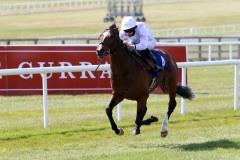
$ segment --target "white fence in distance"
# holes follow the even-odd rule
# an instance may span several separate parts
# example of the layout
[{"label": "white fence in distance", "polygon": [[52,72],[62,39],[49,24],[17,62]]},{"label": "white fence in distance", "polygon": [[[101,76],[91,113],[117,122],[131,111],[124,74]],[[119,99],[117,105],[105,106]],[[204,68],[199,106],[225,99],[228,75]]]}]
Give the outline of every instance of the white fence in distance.
[{"label": "white fence in distance", "polygon": [[[48,12],[53,11],[70,10],[78,9],[91,8],[98,8],[107,7],[110,0],[57,0],[53,1],[39,2],[32,2],[5,4],[0,5],[0,15],[17,14],[23,14],[39,12]],[[195,0],[144,0],[143,3],[146,4],[150,4],[169,3],[182,2],[197,1]],[[125,2],[132,3],[129,0]]]},{"label": "white fence in distance", "polygon": [[[240,35],[240,25],[223,25],[219,26],[202,26],[198,27],[182,28],[163,29],[158,29],[152,30],[154,37],[184,37],[201,36],[205,36],[212,35],[210,36],[225,35]],[[95,38],[99,36],[99,33],[94,33],[96,34],[82,34],[64,35],[48,37],[44,37],[47,38],[58,38],[62,37],[75,38]]]},{"label": "white fence in distance", "polygon": [[[91,65],[87,66],[79,66],[57,67],[47,67],[33,68],[11,69],[4,69],[0,70],[0,76],[9,75],[31,74],[40,74],[42,75],[43,97],[43,106],[44,124],[44,128],[48,128],[48,103],[47,82],[47,73],[71,72],[88,71],[93,71],[96,69],[97,65]],[[240,64],[240,60],[226,60],[224,61],[219,61],[197,62],[182,62],[177,63],[178,67],[183,69],[182,70],[182,85],[185,86],[186,84],[186,68],[193,67],[209,66],[228,65],[235,65],[234,88],[234,110],[238,110],[238,71],[239,73],[238,65]],[[181,114],[184,114],[186,111],[186,102],[182,97],[181,104]],[[122,120],[122,112],[121,105],[119,105],[118,108],[118,120]],[[110,70],[110,65],[101,65],[98,70]]]},{"label": "white fence in distance", "polygon": [[17,14],[23,14],[39,12],[62,11],[60,10],[72,10],[90,8],[95,8],[106,7],[107,5],[106,0],[61,0],[59,1],[39,2],[32,2],[20,3],[8,4],[0,5],[0,15]]},{"label": "white fence in distance", "polygon": [[233,58],[233,46],[238,46],[236,47],[240,46],[240,42],[238,41],[234,42],[178,42],[180,43],[173,42],[175,43],[167,42],[158,42],[157,45],[164,46],[186,46],[187,58],[187,62],[188,60],[189,54],[188,50],[189,52],[189,47],[194,46],[208,46],[208,61],[211,61],[212,59],[212,52],[213,52],[212,50],[213,46],[227,46],[228,48],[228,54],[229,60],[232,60]]},{"label": "white fence in distance", "polygon": [[204,26],[185,28],[179,28],[169,29],[153,30],[153,33],[155,37],[178,37],[197,36],[216,35],[233,35],[240,34],[240,25],[224,25],[220,26]]}]

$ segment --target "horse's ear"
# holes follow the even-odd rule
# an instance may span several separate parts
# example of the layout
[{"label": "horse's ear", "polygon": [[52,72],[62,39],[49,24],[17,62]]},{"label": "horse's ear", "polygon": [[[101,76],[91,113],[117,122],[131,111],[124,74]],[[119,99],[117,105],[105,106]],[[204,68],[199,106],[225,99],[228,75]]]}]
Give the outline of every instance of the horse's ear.
[{"label": "horse's ear", "polygon": [[116,29],[117,27],[115,23],[114,23],[108,28],[111,29]]}]

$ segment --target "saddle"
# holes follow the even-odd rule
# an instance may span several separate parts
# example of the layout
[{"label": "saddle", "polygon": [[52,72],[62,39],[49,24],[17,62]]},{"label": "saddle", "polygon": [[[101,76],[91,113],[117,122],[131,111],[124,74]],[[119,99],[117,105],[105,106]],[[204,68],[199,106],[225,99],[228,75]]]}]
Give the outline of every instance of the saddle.
[{"label": "saddle", "polygon": [[[156,58],[158,63],[158,66],[162,68],[163,70],[167,70],[168,68],[167,62],[163,56],[163,54],[165,54],[164,52],[159,50],[160,51],[156,50],[151,50],[151,51]],[[145,55],[146,54],[142,52],[137,50],[132,50],[134,51],[129,51],[136,55],[140,57],[152,68],[154,68],[155,65],[152,60]],[[157,77],[155,78],[159,77],[160,73],[160,72],[156,73],[153,73],[153,77]]]},{"label": "saddle", "polygon": [[[156,81],[156,78],[158,78],[163,70],[168,70],[168,66],[167,62],[163,56],[164,53],[165,55],[164,51],[160,50],[159,51],[157,50],[151,50],[151,51],[156,58],[158,62],[159,67],[160,67],[163,69],[159,72],[155,72],[157,73],[153,72],[152,75],[152,79],[150,85],[149,90],[152,90],[155,85]],[[132,50],[134,51],[129,51],[136,55],[142,58],[150,67],[151,68],[153,68],[155,65],[152,60],[148,58],[145,54],[145,53],[142,52],[137,50]]]}]

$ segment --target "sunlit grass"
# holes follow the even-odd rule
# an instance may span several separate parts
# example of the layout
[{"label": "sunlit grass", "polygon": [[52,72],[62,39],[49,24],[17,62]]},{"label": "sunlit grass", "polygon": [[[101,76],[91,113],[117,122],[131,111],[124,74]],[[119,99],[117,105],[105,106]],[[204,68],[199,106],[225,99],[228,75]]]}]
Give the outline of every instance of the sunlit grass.
[{"label": "sunlit grass", "polygon": [[[49,128],[43,129],[42,95],[16,96],[0,96],[0,159],[9,160],[32,159],[43,160],[50,159],[57,160],[62,159],[66,160],[91,159],[115,159],[124,160],[133,159],[144,160],[169,159],[173,160],[200,159],[210,159],[214,160],[225,159],[233,160],[240,159],[239,153],[240,145],[240,129],[239,125],[240,117],[240,111],[233,111],[233,97],[234,67],[230,66],[188,68],[188,85],[192,87],[196,97],[193,101],[187,101],[186,115],[181,115],[181,99],[177,98],[178,105],[171,117],[168,127],[169,133],[168,137],[164,139],[160,137],[160,129],[162,121],[167,111],[168,95],[151,95],[148,101],[148,111],[145,118],[154,115],[159,118],[159,122],[141,128],[141,134],[137,136],[131,136],[136,115],[136,102],[125,100],[123,104],[123,120],[117,123],[119,127],[124,128],[125,134],[118,137],[111,129],[105,110],[110,98],[111,94],[81,95],[49,95],[48,99],[49,117]],[[107,9],[97,9],[95,10],[72,11],[49,13],[39,13],[28,15],[1,16],[0,21],[0,38],[39,37],[74,34],[99,33],[110,24],[102,21],[106,14]],[[149,25],[154,29],[180,28],[184,27],[233,24],[240,22],[239,1],[233,0],[208,1],[202,1],[181,3],[144,6],[144,11]],[[121,18],[117,18],[117,25],[120,25]],[[117,108],[113,114],[117,120]],[[7,3],[5,0],[0,3]]]},{"label": "sunlit grass", "polygon": [[[82,95],[49,95],[49,126],[45,130],[43,127],[42,95],[22,96],[1,96],[0,117],[0,159],[75,159],[114,159],[118,159],[122,160],[129,159],[172,159],[176,160],[195,159],[211,159],[215,160],[224,159],[229,159],[234,160],[240,158],[238,152],[240,148],[239,124],[240,116],[239,110],[233,111],[233,75],[234,67],[224,66],[210,67],[188,68],[188,75],[189,84],[197,96],[193,101],[187,101],[187,114],[181,115],[180,109],[181,99],[177,98],[178,105],[172,115],[168,126],[169,134],[165,139],[160,137],[160,131],[161,123],[167,111],[168,95],[162,95],[152,94],[149,99],[148,104],[148,111],[145,118],[154,115],[159,118],[159,122],[151,124],[150,126],[142,126],[141,134],[137,136],[132,136],[131,133],[134,127],[134,123],[136,115],[136,102],[127,100],[123,100],[123,121],[117,122],[118,126],[124,128],[125,134],[122,136],[118,136],[112,131],[106,115],[105,110],[110,98],[110,94]],[[114,111],[114,118],[117,119],[117,108]]]}]

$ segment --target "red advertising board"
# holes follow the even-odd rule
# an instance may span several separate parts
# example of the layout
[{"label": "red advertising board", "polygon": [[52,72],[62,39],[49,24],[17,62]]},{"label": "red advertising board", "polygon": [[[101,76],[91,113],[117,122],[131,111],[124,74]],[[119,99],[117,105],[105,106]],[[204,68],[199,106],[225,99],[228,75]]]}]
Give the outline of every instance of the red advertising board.
[{"label": "red advertising board", "polygon": [[[0,69],[21,68],[46,67],[61,66],[74,66],[95,65],[99,63],[99,60],[96,55],[96,45],[86,45],[84,46],[0,46]],[[110,78],[110,71],[99,71],[95,73],[92,71],[86,71],[82,72],[73,72],[51,73],[47,74],[48,80],[48,94],[72,94],[95,93],[111,93]],[[0,95],[15,94],[42,94],[42,79],[40,74],[30,74],[26,75],[0,76]],[[177,62],[186,62],[186,51],[185,47],[159,47],[166,50],[171,53],[174,58]],[[110,59],[106,59],[102,64],[108,64]],[[181,83],[181,73],[179,76],[178,82]]]}]

